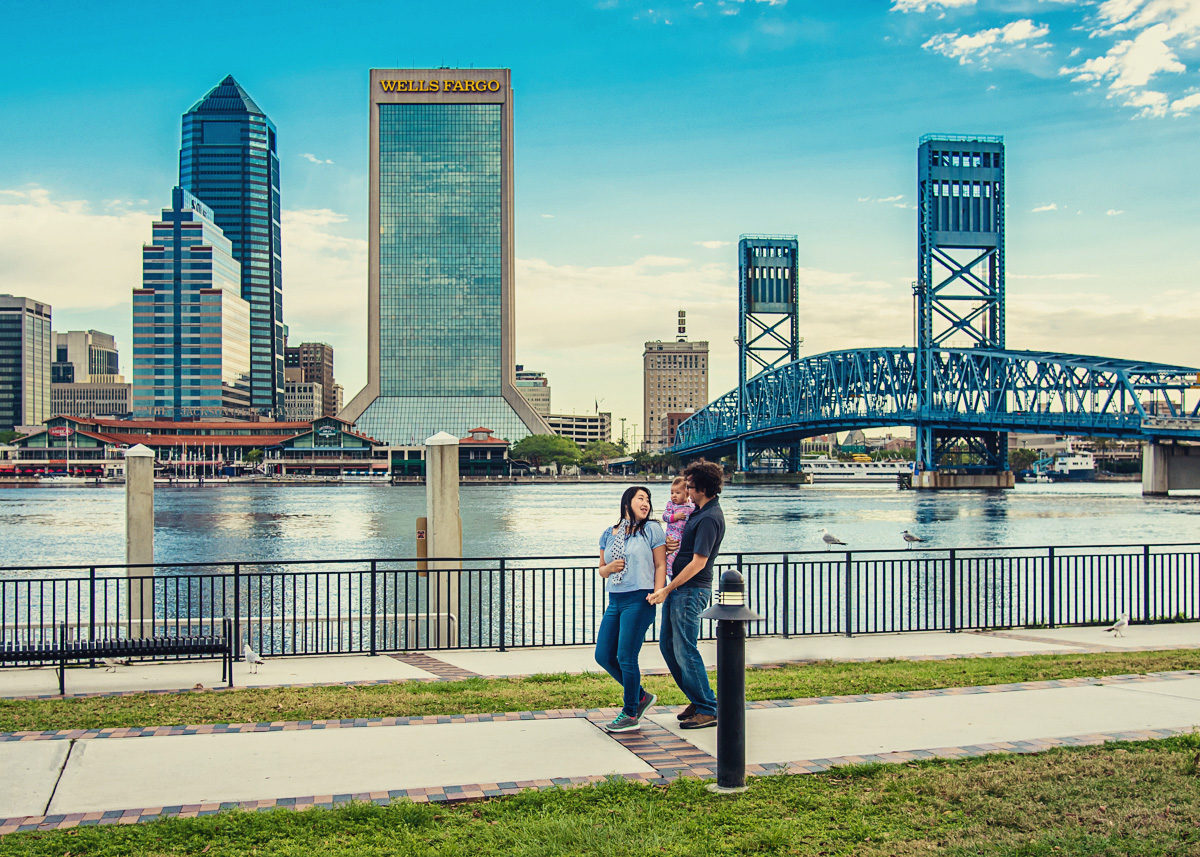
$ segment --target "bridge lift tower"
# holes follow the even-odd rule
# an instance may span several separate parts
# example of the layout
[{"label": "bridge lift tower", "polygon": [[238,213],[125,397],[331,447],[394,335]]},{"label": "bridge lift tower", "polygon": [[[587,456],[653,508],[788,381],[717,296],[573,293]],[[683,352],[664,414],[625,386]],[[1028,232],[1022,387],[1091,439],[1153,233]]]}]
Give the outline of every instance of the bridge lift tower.
[{"label": "bridge lift tower", "polygon": [[[748,431],[747,382],[760,373],[797,360],[802,339],[798,335],[798,236],[762,235],[745,234],[739,239],[738,416],[739,435]],[[739,439],[737,450],[738,470],[742,472],[760,467],[764,458],[773,457],[787,461],[789,472],[797,472],[799,465],[799,447],[778,448],[778,444],[758,445]]]},{"label": "bridge lift tower", "polygon": [[[917,343],[916,378],[920,407],[928,412],[933,402],[933,361],[939,359],[939,349],[971,347],[1005,349],[1004,142],[1001,136],[928,135],[921,138],[918,150],[918,277],[914,287],[916,301]],[[950,431],[918,419],[916,429],[916,457],[920,471],[928,472],[951,468],[960,471],[1001,474],[1008,470],[1007,433],[991,431],[972,432]],[[983,379],[990,409],[1004,411],[1005,395],[998,379]]]}]

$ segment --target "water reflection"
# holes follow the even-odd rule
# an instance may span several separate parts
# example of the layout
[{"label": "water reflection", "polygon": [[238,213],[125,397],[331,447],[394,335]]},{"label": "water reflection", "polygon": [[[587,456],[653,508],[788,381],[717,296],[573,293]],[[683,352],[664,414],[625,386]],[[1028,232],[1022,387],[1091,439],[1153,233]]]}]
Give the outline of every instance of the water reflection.
[{"label": "water reflection", "polygon": [[[904,548],[899,532],[908,528],[934,547],[1110,543],[1175,542],[1195,537],[1200,497],[1142,499],[1138,483],[1077,485],[1019,485],[1014,491],[929,493],[897,490],[889,486],[729,487],[721,497],[728,524],[726,550],[824,550],[817,531],[823,526],[840,536],[854,550]],[[425,514],[424,486],[235,486],[165,486],[156,492],[156,557],[160,562],[413,556],[417,517]],[[549,555],[592,556],[601,531],[615,521],[623,484],[575,484],[463,486],[461,493],[465,553],[476,556]],[[0,565],[121,563],[124,557],[124,491],[120,488],[19,488],[0,492]],[[669,495],[664,483],[650,486],[659,512]]]}]

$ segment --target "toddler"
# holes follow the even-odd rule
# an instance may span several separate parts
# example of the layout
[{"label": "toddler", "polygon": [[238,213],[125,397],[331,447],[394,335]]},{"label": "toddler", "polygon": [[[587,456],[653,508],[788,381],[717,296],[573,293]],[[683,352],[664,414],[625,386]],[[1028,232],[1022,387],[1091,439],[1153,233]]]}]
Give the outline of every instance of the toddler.
[{"label": "toddler", "polygon": [[[666,535],[668,539],[680,540],[686,523],[689,517],[695,510],[695,504],[688,498],[685,485],[687,480],[682,476],[678,476],[672,482],[670,493],[670,499],[666,505],[662,518],[666,525]],[[666,564],[668,579],[672,574],[672,568],[678,549],[666,555]]]}]

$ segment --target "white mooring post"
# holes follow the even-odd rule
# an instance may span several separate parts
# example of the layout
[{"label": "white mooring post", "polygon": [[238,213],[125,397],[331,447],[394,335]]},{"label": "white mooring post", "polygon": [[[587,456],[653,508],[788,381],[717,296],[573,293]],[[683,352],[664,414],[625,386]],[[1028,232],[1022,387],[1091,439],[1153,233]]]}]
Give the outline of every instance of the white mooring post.
[{"label": "white mooring post", "polygon": [[428,617],[421,617],[414,636],[431,649],[458,645],[458,603],[462,548],[462,529],[459,494],[459,440],[448,432],[439,432],[425,441],[425,467],[428,527],[427,542],[428,555],[438,560],[428,562]]},{"label": "white mooring post", "polygon": [[[126,506],[126,560],[129,565],[151,564],[154,559],[154,452],[144,445],[138,444],[125,452]],[[142,568],[127,568],[129,603],[129,620],[132,637],[151,636],[154,616],[154,587],[152,578],[154,571],[153,566]]]}]

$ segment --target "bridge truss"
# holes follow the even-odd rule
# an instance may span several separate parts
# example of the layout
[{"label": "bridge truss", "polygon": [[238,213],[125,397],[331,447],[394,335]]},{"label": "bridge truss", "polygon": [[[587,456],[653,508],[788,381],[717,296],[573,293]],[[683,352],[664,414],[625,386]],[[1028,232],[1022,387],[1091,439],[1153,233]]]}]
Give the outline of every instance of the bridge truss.
[{"label": "bridge truss", "polygon": [[[974,348],[961,349],[869,348],[817,354],[762,373],[746,383],[744,428],[739,431],[739,390],[731,390],[679,426],[673,451],[686,456],[734,454],[739,441],[769,445],[858,428],[924,424],[945,438],[981,437],[999,432],[1038,432],[1156,440],[1179,439],[1200,440],[1200,370],[1188,367],[1073,354]],[[917,375],[922,368],[928,372],[929,386],[923,390]],[[942,466],[988,467],[950,462]]]}]

